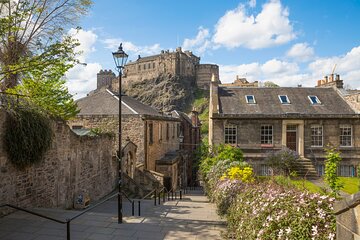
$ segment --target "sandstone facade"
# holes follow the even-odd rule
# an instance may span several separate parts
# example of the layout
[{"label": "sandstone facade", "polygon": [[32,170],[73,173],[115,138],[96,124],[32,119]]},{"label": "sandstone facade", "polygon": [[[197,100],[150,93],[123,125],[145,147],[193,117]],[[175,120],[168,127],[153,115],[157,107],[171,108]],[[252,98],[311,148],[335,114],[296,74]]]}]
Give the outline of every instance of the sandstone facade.
[{"label": "sandstone facade", "polygon": [[[253,88],[224,85],[219,85],[214,81],[211,85],[210,93],[209,122],[209,144],[218,144],[222,143],[236,145],[244,151],[244,158],[254,165],[261,165],[258,173],[264,174],[266,167],[264,160],[269,152],[279,150],[283,147],[287,147],[295,151],[304,159],[311,160],[319,175],[324,174],[325,149],[329,145],[336,147],[341,153],[342,160],[338,173],[343,176],[356,176],[357,168],[360,163],[360,117],[357,103],[357,95],[349,95],[342,89],[335,88],[343,85],[335,81],[341,81],[339,76],[334,80],[325,82],[326,86],[307,88],[298,87],[294,88],[281,87],[277,88]],[[352,100],[353,104],[348,100]]]}]

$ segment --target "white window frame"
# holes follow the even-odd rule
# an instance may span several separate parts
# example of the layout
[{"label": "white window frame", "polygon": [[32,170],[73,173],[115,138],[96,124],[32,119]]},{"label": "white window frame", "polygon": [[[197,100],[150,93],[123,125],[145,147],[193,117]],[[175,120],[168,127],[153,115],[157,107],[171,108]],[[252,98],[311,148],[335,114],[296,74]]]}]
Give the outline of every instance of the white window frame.
[{"label": "white window frame", "polygon": [[[225,125],[224,126],[224,143],[227,144],[237,144],[237,126],[233,124],[227,124]],[[229,134],[230,129],[232,132],[230,133]],[[233,133],[234,129],[235,131],[235,133]],[[234,140],[236,141],[233,141]]]},{"label": "white window frame", "polygon": [[[308,98],[312,105],[317,105],[321,104],[321,102],[317,96],[315,95],[309,95]],[[316,101],[317,102],[313,102],[311,98],[314,97]]]},{"label": "white window frame", "polygon": [[[261,145],[273,145],[273,134],[274,130],[273,129],[273,125],[267,124],[263,124],[265,125],[261,125],[260,132],[260,141]],[[270,143],[266,141],[269,141],[269,137],[271,136]],[[271,129],[271,135],[269,132]],[[265,132],[266,130],[268,131],[267,133]],[[263,131],[264,129],[264,133]]]},{"label": "white window frame", "polygon": [[[280,101],[281,104],[291,104],[291,103],[287,95],[278,95],[278,97]],[[283,96],[287,97],[286,98],[286,102],[283,102],[281,98]]]},{"label": "white window frame", "polygon": [[[352,125],[340,125],[340,136],[339,134],[340,140],[339,138],[340,142],[339,143],[340,147],[352,147],[353,145],[353,140],[352,138],[353,134],[353,130]],[[347,129],[351,128],[350,129],[350,135],[344,135],[342,131],[344,131],[342,130],[346,128]],[[344,143],[344,138],[347,138],[350,137],[350,145],[346,145],[342,144]]]},{"label": "white window frame", "polygon": [[[246,102],[249,104],[256,104],[256,100],[254,95],[245,95]],[[252,98],[253,100],[253,102],[249,101],[248,97]]]},{"label": "white window frame", "polygon": [[[311,147],[323,147],[323,137],[324,133],[323,130],[323,126],[321,125],[311,125]],[[314,134],[314,129],[318,129],[320,128],[321,130],[321,135],[318,134]],[[317,139],[315,140],[314,138],[320,137],[321,136],[321,145],[317,144],[313,144],[317,141],[318,143],[319,139]]]}]

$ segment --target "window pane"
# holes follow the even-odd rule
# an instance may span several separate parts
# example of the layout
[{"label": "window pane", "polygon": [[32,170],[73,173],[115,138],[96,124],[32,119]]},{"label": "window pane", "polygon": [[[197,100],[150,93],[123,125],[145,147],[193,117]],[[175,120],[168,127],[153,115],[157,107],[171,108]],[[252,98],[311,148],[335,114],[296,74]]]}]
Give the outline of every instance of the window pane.
[{"label": "window pane", "polygon": [[319,125],[313,125],[315,126],[311,126],[311,145],[314,146],[323,146],[323,127]]},{"label": "window pane", "polygon": [[272,144],[273,142],[273,126],[271,125],[264,125],[262,126],[261,127],[261,144]]},{"label": "window pane", "polygon": [[224,140],[225,144],[236,144],[237,140],[237,126],[233,125],[225,125],[224,130]]}]

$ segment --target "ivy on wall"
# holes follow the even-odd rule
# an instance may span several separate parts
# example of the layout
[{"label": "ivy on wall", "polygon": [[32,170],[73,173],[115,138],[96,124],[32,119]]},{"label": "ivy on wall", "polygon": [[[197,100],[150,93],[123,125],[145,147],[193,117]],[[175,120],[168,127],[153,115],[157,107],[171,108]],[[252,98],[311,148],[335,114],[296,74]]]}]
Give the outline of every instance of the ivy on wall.
[{"label": "ivy on wall", "polygon": [[4,145],[10,161],[14,166],[20,169],[23,169],[41,160],[51,145],[53,132],[52,131],[50,121],[47,117],[37,111],[33,110],[30,108],[16,108],[16,109],[8,111],[7,117],[5,123]]}]

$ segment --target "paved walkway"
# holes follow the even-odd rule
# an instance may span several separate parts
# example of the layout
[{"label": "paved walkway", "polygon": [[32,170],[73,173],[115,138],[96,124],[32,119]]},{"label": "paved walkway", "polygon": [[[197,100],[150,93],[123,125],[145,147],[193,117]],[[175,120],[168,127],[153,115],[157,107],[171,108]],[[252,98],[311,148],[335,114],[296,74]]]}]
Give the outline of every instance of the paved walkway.
[{"label": "paved walkway", "polygon": [[[176,239],[189,239],[193,240],[204,239],[221,239],[221,231],[225,229],[225,223],[217,216],[214,205],[210,203],[200,190],[194,190],[188,192],[181,200],[167,201],[163,204],[154,206],[153,200],[142,201],[142,209],[141,217],[131,217],[131,207],[128,202],[124,202],[124,224],[117,224],[117,204],[116,199],[111,200],[83,215],[71,223],[71,240],[106,240],[119,239],[123,240],[148,239],[154,240],[161,239],[175,240]],[[0,239],[5,240],[61,240],[66,239],[66,226],[24,213],[20,212],[16,212],[0,219]],[[38,212],[45,213],[59,219],[65,219],[79,212],[72,211],[48,209],[36,209]]]}]

